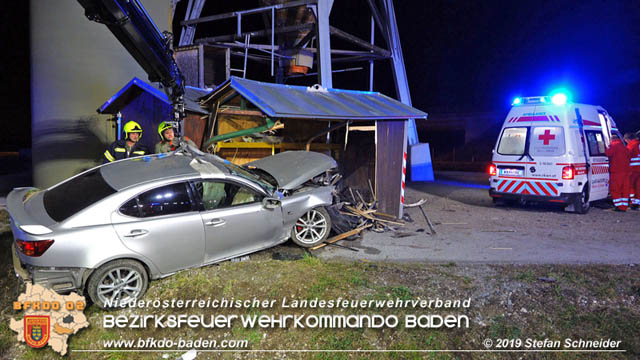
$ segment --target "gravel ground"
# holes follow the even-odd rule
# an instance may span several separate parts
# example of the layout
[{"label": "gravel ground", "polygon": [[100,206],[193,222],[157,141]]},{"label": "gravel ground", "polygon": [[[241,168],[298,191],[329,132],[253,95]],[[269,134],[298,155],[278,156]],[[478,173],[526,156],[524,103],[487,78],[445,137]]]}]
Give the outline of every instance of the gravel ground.
[{"label": "gravel ground", "polygon": [[428,200],[424,207],[438,234],[430,235],[426,221],[417,207],[405,211],[413,221],[393,232],[378,233],[368,232],[355,241],[345,241],[340,243],[355,248],[357,252],[342,248],[330,246],[318,252],[318,256],[325,258],[341,258],[394,261],[493,263],[549,264],[635,264],[640,263],[640,211],[621,213],[595,206],[585,215],[564,212],[562,207],[543,205],[494,206],[488,194],[487,175],[476,173],[448,172],[436,174],[437,182],[408,184],[405,203],[412,203],[422,199]]}]

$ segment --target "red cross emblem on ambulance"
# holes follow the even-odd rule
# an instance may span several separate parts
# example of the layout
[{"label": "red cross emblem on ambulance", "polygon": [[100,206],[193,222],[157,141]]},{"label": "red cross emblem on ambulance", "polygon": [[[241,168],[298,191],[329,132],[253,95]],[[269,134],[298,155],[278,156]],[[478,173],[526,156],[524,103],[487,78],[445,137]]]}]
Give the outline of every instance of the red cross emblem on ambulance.
[{"label": "red cross emblem on ambulance", "polygon": [[543,145],[548,145],[550,144],[550,140],[554,140],[555,139],[555,135],[550,133],[552,132],[551,131],[547,129],[543,132],[545,133],[540,135],[539,134],[538,139],[543,141]]}]

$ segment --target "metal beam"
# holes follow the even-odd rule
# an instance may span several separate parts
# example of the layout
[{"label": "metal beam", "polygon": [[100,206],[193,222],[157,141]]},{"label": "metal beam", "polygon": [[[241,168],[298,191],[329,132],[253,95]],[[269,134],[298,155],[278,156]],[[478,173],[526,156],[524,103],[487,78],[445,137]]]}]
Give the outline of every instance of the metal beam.
[{"label": "metal beam", "polygon": [[[390,42],[388,46],[391,52],[393,73],[396,84],[396,90],[400,101],[405,104],[411,106],[411,98],[402,51],[398,29],[392,0],[383,0],[383,4],[387,18],[386,21]],[[406,134],[410,146],[419,143],[414,119],[409,119],[408,124],[408,134]]]},{"label": "metal beam", "polygon": [[392,54],[387,50],[383,49],[357,37],[339,29],[332,26],[331,25],[330,30],[331,34],[337,36],[341,38],[357,45],[368,50],[372,51],[381,56],[388,57]]},{"label": "metal beam", "polygon": [[332,88],[332,70],[331,57],[330,34],[330,29],[329,18],[333,3],[333,0],[318,0],[316,16],[316,30],[318,42],[318,78],[320,85],[326,88]]},{"label": "metal beam", "polygon": [[242,11],[238,11],[227,13],[209,16],[191,20],[186,20],[181,22],[182,27],[183,26],[193,25],[197,24],[236,17],[240,15],[245,15],[264,12],[271,11],[271,9],[284,9],[293,7],[304,6],[310,4],[315,4],[317,0],[297,0],[299,1],[294,1],[283,4],[280,4],[247,10]]},{"label": "metal beam", "polygon": [[[195,19],[200,16],[205,0],[189,0],[187,11],[185,15],[185,20]],[[195,24],[193,25],[183,26],[179,42],[179,46],[184,46],[192,44],[194,39],[195,31]]]},{"label": "metal beam", "polygon": [[387,44],[389,43],[388,39],[388,35],[386,27],[386,23],[384,22],[383,18],[380,13],[377,6],[375,4],[375,0],[367,0],[368,3],[371,11],[372,17],[373,17],[378,28],[382,34],[382,35],[384,39]]},{"label": "metal beam", "polygon": [[[219,36],[203,38],[195,40],[195,43],[214,43],[237,40],[244,40],[245,35],[249,35],[252,37],[264,37],[272,34],[271,28],[270,29],[262,30],[250,32],[246,32],[239,34],[221,35]],[[275,35],[276,34],[294,32],[313,29],[314,24],[302,24],[300,25],[287,26],[278,28],[274,30]]]},{"label": "metal beam", "polygon": [[292,47],[296,49],[297,49],[301,48],[313,39],[316,35],[315,31],[313,30],[312,30],[303,38],[297,43]]},{"label": "metal beam", "polygon": [[[377,54],[366,51],[353,50],[335,49],[331,49],[331,55],[356,56],[362,56],[381,60],[390,58],[390,56],[385,57]],[[207,43],[208,46],[222,48],[240,48],[244,49],[245,45],[241,43],[221,42],[215,43]],[[271,45],[265,44],[250,44],[248,48],[251,49],[263,51],[271,51]],[[303,48],[307,51],[314,53],[318,52],[317,48]],[[278,51],[279,50],[279,46],[275,45],[273,50]]]}]

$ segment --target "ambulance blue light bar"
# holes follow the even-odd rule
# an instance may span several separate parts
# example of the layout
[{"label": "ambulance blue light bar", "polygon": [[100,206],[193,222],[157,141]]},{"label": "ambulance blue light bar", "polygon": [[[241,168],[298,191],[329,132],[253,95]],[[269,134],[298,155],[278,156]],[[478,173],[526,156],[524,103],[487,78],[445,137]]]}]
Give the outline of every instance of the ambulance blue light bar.
[{"label": "ambulance blue light bar", "polygon": [[548,104],[563,105],[568,102],[568,96],[563,93],[559,93],[552,96],[546,96],[524,97],[518,97],[513,100],[512,106],[524,105],[541,104]]},{"label": "ambulance blue light bar", "polygon": [[567,95],[563,93],[556,93],[551,99],[552,103],[556,105],[562,105],[566,104],[567,100]]},{"label": "ambulance blue light bar", "polygon": [[539,96],[535,97],[516,97],[512,103],[513,106],[529,104],[543,104],[550,103],[551,99],[547,96]]}]

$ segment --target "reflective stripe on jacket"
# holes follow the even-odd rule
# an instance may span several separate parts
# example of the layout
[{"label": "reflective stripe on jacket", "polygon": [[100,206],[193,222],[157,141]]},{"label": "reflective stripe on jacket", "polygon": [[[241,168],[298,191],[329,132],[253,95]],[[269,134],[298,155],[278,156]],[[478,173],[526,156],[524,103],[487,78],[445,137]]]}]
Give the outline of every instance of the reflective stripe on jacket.
[{"label": "reflective stripe on jacket", "polygon": [[144,155],[149,153],[145,145],[141,144],[140,142],[136,142],[127,154],[126,140],[117,140],[111,144],[107,150],[103,154],[103,163],[111,162],[131,157],[140,156]]}]

